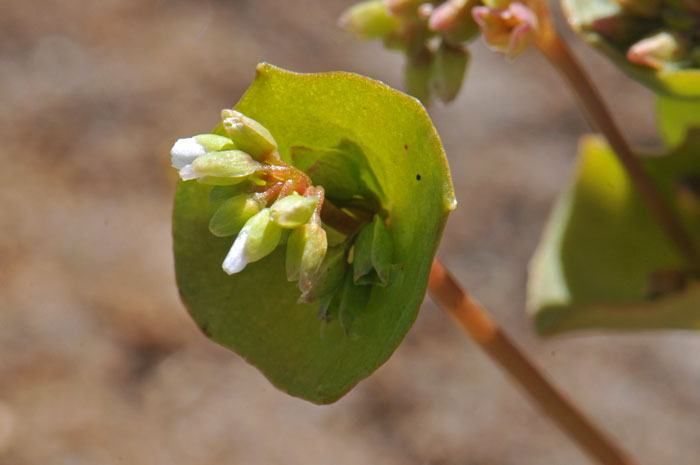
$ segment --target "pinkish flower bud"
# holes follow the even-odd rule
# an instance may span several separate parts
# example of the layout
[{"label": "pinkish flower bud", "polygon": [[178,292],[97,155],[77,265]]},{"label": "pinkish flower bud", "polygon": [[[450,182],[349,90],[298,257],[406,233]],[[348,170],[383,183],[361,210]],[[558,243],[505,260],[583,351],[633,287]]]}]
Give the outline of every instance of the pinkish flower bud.
[{"label": "pinkish flower bud", "polygon": [[687,48],[685,41],[680,35],[672,31],[662,31],[647,37],[639,41],[630,47],[627,53],[628,60],[633,63],[659,70],[667,67],[673,62],[679,61],[685,56]]},{"label": "pinkish flower bud", "polygon": [[492,9],[484,6],[472,8],[472,12],[474,19],[481,29],[486,41],[493,48],[505,52],[509,58],[513,58],[521,53],[532,43],[535,29],[537,28],[537,20],[535,14],[527,7],[521,3],[515,2],[509,5],[507,9]]}]

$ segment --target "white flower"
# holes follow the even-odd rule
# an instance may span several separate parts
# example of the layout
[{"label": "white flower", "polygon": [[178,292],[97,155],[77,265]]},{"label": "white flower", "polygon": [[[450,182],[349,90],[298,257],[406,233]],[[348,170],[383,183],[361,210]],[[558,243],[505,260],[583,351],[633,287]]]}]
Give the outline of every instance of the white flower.
[{"label": "white flower", "polygon": [[245,244],[247,240],[250,226],[245,226],[239,233],[224,261],[222,267],[225,272],[230,275],[237,273],[243,270],[248,263],[247,257],[245,253]]},{"label": "white flower", "polygon": [[173,146],[171,150],[171,163],[173,167],[179,170],[181,179],[186,180],[194,179],[198,177],[193,168],[192,164],[196,159],[209,152],[216,151],[220,151],[234,148],[234,144],[229,138],[213,134],[202,134],[193,137],[178,139]]},{"label": "white flower", "polygon": [[271,220],[270,209],[266,207],[248,220],[239,233],[224,261],[222,265],[223,270],[229,274],[237,273],[243,270],[248,263],[254,262],[259,260],[270,254],[276,248],[280,241],[282,228]]},{"label": "white flower", "polygon": [[190,165],[198,157],[208,152],[205,146],[197,141],[193,136],[189,138],[183,138],[176,141],[171,150],[171,163],[174,168],[181,170],[188,165]]}]

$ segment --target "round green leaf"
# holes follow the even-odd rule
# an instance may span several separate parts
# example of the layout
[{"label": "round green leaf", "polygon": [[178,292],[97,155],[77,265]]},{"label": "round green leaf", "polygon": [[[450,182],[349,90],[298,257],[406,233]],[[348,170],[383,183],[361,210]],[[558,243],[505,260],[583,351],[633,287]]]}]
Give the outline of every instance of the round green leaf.
[{"label": "round green leaf", "polygon": [[671,97],[696,100],[700,98],[700,69],[696,64],[684,68],[678,67],[659,70],[631,63],[626,56],[627,50],[635,41],[641,39],[647,34],[661,29],[663,25],[660,19],[649,19],[633,17],[624,24],[609,27],[617,32],[618,37],[605,37],[594,28],[595,21],[605,21],[620,14],[623,9],[617,0],[561,0],[562,8],[570,25],[584,40],[607,56],[610,60],[630,77],[646,86],[656,93]]},{"label": "round green leaf", "polygon": [[216,342],[235,351],[256,367],[275,385],[293,395],[318,403],[332,403],[386,361],[413,323],[425,293],[430,266],[448,214],[455,204],[447,163],[437,134],[424,108],[414,99],[369,78],[347,73],[298,74],[264,64],[258,66],[255,80],[235,109],[265,126],[277,141],[282,158],[291,163],[290,147],[296,146],[335,149],[348,140],[361,150],[381,190],[381,201],[394,245],[394,262],[404,265],[401,270],[393,273],[388,287],[371,286],[367,305],[355,312],[351,330],[347,335],[337,319],[324,326],[317,318],[319,304],[296,304],[299,294],[297,287],[286,279],[284,245],[260,261],[250,264],[240,273],[230,276],[222,271],[221,264],[232,243],[232,238],[219,238],[210,233],[208,224],[216,208],[209,200],[212,187],[192,181],[179,183],[175,198],[173,225],[176,277],[183,301],[202,331]]},{"label": "round green leaf", "polygon": [[[579,329],[606,328],[622,330],[672,328],[700,329],[700,284],[695,276],[687,272],[685,264],[634,188],[617,158],[604,141],[597,137],[587,137],[581,142],[579,166],[573,183],[556,205],[531,264],[528,288],[528,309],[534,318],[538,333],[547,335]],[[700,182],[700,138],[690,137],[683,146],[664,156],[644,157],[644,166],[665,197],[681,216],[687,229],[700,246],[700,198],[694,186]]]}]

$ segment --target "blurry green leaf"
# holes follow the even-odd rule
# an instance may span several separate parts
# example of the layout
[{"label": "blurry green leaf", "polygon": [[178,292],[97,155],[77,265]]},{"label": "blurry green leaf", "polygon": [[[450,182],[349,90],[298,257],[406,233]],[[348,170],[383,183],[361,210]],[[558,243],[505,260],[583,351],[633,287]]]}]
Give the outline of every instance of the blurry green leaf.
[{"label": "blurry green leaf", "polygon": [[[606,328],[625,330],[665,328],[700,328],[700,282],[686,272],[685,264],[629,181],[625,172],[607,145],[599,138],[590,136],[583,139],[580,148],[580,160],[574,183],[557,203],[531,264],[528,288],[528,308],[541,335],[548,335],[577,329]],[[700,245],[700,198],[686,188],[700,182],[700,137],[690,137],[687,142],[669,155],[644,158],[644,166],[669,201],[681,214],[685,225]]]},{"label": "blurry green leaf", "polygon": [[700,68],[689,58],[677,64],[660,69],[656,69],[631,63],[626,56],[628,48],[646,35],[656,32],[664,27],[661,17],[653,18],[635,16],[632,12],[624,10],[619,1],[613,0],[561,0],[563,11],[573,29],[581,35],[584,40],[610,58],[615,64],[632,78],[638,81],[657,93],[677,98],[700,100]]},{"label": "blurry green leaf", "polygon": [[663,140],[669,147],[673,147],[677,146],[683,142],[688,131],[693,128],[700,129],[700,100],[696,101],[681,100],[660,96],[657,100],[657,118]]},{"label": "blurry green leaf", "polygon": [[264,125],[276,139],[282,158],[291,163],[290,146],[336,148],[344,141],[352,141],[364,155],[383,192],[382,207],[387,216],[394,242],[396,262],[405,263],[405,269],[394,276],[387,287],[367,286],[370,301],[355,316],[349,336],[337,319],[327,324],[321,338],[321,323],[317,318],[320,303],[298,304],[299,292],[295,284],[287,281],[285,269],[285,247],[279,247],[270,255],[230,277],[222,271],[221,264],[231,245],[231,238],[217,238],[209,232],[208,225],[216,206],[209,202],[211,187],[195,182],[180,182],[175,197],[173,227],[176,277],[183,301],[204,333],[220,344],[232,349],[258,368],[277,386],[293,395],[318,403],[332,403],[386,361],[413,323],[426,290],[431,263],[449,211],[455,207],[449,171],[439,139],[426,112],[417,101],[376,81],[349,73],[297,74],[265,64],[258,66],[256,79],[235,109]]}]

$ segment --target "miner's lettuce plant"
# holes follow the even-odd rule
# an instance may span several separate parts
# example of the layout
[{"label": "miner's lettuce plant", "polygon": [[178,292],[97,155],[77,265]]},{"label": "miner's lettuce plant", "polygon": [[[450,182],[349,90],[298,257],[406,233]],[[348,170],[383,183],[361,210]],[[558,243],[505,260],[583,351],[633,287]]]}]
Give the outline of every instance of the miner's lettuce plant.
[{"label": "miner's lettuce plant", "polygon": [[[633,463],[574,409],[536,371],[481,309],[433,258],[449,212],[456,206],[446,159],[437,132],[419,101],[376,81],[350,73],[297,74],[262,63],[250,88],[233,109],[224,109],[213,131],[178,140],[171,149],[172,164],[179,172],[173,219],[176,276],[182,299],[204,334],[256,365],[279,389],[316,403],[332,403],[387,360],[413,323],[427,288],[440,305],[532,394],[534,399],[599,463],[620,465]],[[700,53],[700,3],[696,0],[561,0],[569,24],[625,72],[658,93],[657,117],[664,147],[655,151],[631,149],[598,92],[557,31],[543,0],[367,0],[347,9],[339,24],[358,39],[381,39],[387,48],[405,54],[405,89],[427,105],[436,98],[446,103],[456,98],[466,76],[470,56],[467,45],[481,35],[490,47],[512,59],[531,46],[540,50],[567,80],[598,134],[582,138],[576,171],[553,210],[529,269],[527,308],[541,336],[583,329],[675,329],[700,327]]]},{"label": "miner's lettuce plant", "polygon": [[426,112],[417,101],[378,82],[350,73],[297,74],[264,64],[258,67],[256,79],[233,110],[225,110],[213,133],[180,140],[173,146],[172,159],[181,176],[175,199],[173,228],[177,279],[183,301],[204,333],[244,357],[281,389],[319,404],[334,401],[388,358],[412,324],[425,294],[431,263],[449,211],[456,206],[442,145]]}]

